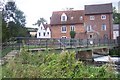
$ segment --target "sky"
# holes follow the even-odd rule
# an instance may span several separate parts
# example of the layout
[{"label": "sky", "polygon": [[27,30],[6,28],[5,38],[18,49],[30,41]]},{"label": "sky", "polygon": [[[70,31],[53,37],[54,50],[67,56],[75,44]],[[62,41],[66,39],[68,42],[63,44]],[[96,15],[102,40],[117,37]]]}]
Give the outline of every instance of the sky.
[{"label": "sky", "polygon": [[36,27],[31,24],[35,24],[33,23],[37,22],[38,19],[42,17],[46,19],[49,24],[50,20],[51,15],[52,17],[52,12],[54,11],[58,11],[65,10],[67,8],[74,8],[74,10],[84,10],[84,5],[99,4],[109,3],[113,3],[113,6],[116,6],[117,9],[118,3],[120,0],[13,0],[15,1],[18,8],[22,11],[23,11],[26,17],[26,23],[27,21],[26,27]]}]

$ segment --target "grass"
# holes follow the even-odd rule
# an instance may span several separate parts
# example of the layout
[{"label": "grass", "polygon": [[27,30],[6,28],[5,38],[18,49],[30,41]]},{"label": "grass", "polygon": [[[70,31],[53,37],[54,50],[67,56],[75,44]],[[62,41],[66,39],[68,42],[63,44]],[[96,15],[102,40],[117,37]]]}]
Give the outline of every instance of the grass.
[{"label": "grass", "polygon": [[8,47],[10,48],[3,49],[1,55],[0,53],[0,57],[3,57],[9,53],[12,49],[12,47]]},{"label": "grass", "polygon": [[0,80],[2,79],[2,66],[0,66]]}]

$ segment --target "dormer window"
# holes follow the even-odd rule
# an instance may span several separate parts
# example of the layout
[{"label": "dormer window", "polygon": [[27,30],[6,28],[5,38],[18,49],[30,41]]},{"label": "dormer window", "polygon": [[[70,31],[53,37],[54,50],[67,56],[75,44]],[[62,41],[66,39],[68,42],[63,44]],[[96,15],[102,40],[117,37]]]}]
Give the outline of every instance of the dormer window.
[{"label": "dormer window", "polygon": [[65,16],[62,16],[62,21],[65,21]]},{"label": "dormer window", "polygon": [[61,16],[61,21],[67,21],[67,17],[65,13],[64,12]]}]

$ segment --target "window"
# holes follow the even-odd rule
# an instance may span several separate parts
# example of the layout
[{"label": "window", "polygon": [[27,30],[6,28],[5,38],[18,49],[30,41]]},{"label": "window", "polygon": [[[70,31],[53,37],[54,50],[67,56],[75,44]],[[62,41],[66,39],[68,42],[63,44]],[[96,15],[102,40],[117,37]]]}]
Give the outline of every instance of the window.
[{"label": "window", "polygon": [[65,21],[65,16],[62,16],[62,21]]},{"label": "window", "polygon": [[65,13],[64,12],[61,16],[61,21],[67,21],[67,17]]},{"label": "window", "polygon": [[93,36],[91,35],[88,37],[93,38]]},{"label": "window", "polygon": [[103,20],[106,19],[106,15],[101,15],[101,19]]},{"label": "window", "polygon": [[49,32],[47,32],[47,35],[49,35]]},{"label": "window", "polygon": [[73,25],[71,26],[70,27],[70,31],[75,31],[75,26]]},{"label": "window", "polygon": [[39,36],[41,36],[41,33],[39,33]]},{"label": "window", "polygon": [[113,26],[113,30],[119,30],[119,24],[114,24]]},{"label": "window", "polygon": [[104,24],[102,24],[101,30],[106,30],[106,25]]},{"label": "window", "polygon": [[66,39],[67,37],[66,36],[62,36],[61,38]]},{"label": "window", "polygon": [[42,31],[42,26],[41,29]]},{"label": "window", "polygon": [[83,20],[83,16],[80,16],[80,20]]},{"label": "window", "polygon": [[94,16],[90,16],[90,20],[95,20],[95,17]]},{"label": "window", "polygon": [[91,25],[89,26],[87,26],[87,31],[91,31],[92,29]]},{"label": "window", "polygon": [[61,28],[61,32],[64,33],[66,33],[67,29],[66,26],[62,26]]},{"label": "window", "polygon": [[45,32],[44,31],[43,36],[45,36]]}]

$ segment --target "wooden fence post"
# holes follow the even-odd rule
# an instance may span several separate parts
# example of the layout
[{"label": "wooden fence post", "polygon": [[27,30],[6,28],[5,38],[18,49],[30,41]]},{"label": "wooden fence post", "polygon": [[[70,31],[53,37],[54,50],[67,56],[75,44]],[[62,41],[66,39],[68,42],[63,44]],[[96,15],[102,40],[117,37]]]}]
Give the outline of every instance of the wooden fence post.
[{"label": "wooden fence post", "polygon": [[46,50],[47,48],[47,38],[46,40]]}]

